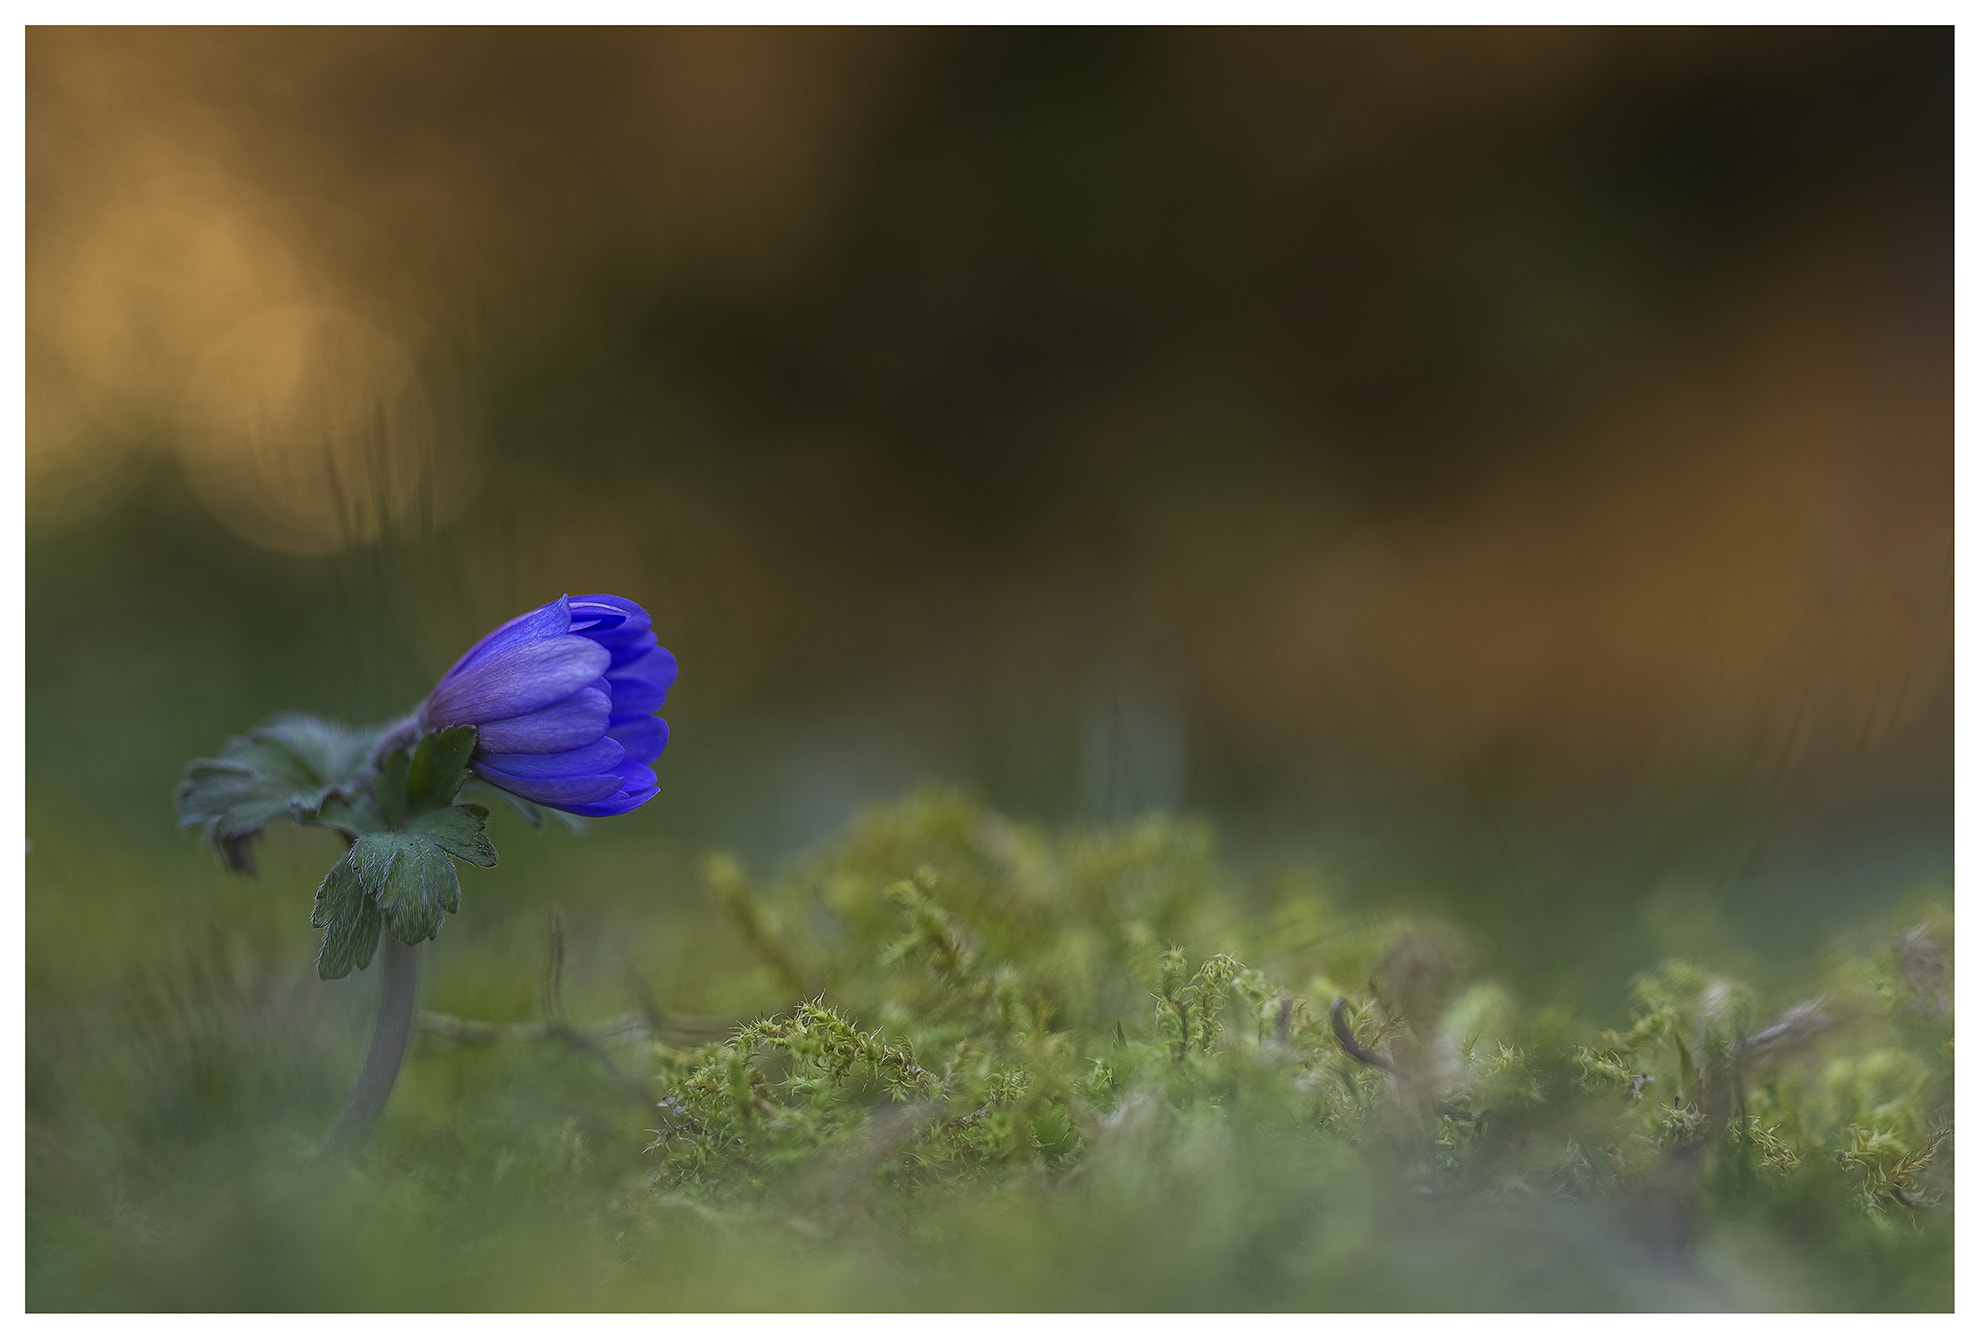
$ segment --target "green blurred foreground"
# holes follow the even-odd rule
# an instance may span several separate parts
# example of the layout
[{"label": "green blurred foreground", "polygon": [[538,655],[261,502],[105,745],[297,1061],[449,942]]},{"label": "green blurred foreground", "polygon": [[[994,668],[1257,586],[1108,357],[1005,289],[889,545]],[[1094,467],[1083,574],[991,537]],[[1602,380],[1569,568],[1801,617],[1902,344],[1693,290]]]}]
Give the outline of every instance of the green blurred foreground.
[{"label": "green blurred foreground", "polygon": [[[1218,867],[1207,831],[1169,820],[1057,836],[1019,827],[960,798],[935,795],[877,812],[772,888],[722,859],[699,871],[646,845],[505,830],[503,870],[423,954],[428,1015],[377,1140],[352,1166],[312,1160],[368,1033],[375,973],[326,986],[310,971],[307,893],[335,852],[324,834],[281,833],[264,852],[260,886],[228,879],[191,848],[139,870],[97,833],[45,829],[30,860],[27,1305],[35,1309],[1948,1309],[1952,1304],[1952,919],[1928,899],[1794,975],[1727,959],[1669,963],[1636,982],[1630,1016],[1585,1017],[1561,1002],[1515,998],[1486,975],[1481,950],[1446,926],[1342,905],[1314,875],[1239,880]],[[1337,994],[1359,1044],[1395,1064],[1394,1078],[1346,1055],[1326,1018]]]}]

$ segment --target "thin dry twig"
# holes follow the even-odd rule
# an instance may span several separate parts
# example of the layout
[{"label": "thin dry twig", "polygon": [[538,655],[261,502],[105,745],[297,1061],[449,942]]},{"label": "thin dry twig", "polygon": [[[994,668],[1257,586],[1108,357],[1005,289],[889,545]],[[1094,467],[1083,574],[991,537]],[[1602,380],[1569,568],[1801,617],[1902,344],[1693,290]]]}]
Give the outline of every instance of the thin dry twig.
[{"label": "thin dry twig", "polygon": [[[1395,1064],[1385,1056],[1361,1046],[1354,1036],[1345,1019],[1346,997],[1337,997],[1330,1010],[1329,1019],[1331,1030],[1342,1049],[1353,1058],[1366,1065],[1380,1069],[1393,1075],[1399,1073]],[[1432,1099],[1432,1105],[1438,1113],[1453,1120],[1470,1124],[1481,1131],[1491,1111],[1482,1112],[1476,1116],[1465,1115],[1441,1100]]]},{"label": "thin dry twig", "polygon": [[1345,1019],[1346,998],[1342,996],[1336,998],[1330,1010],[1329,1021],[1332,1032],[1342,1049],[1353,1058],[1364,1064],[1392,1074],[1398,1073],[1395,1064],[1386,1057],[1361,1046],[1354,1037]]},{"label": "thin dry twig", "polygon": [[654,1024],[644,1010],[631,1011],[584,1027],[559,1026],[544,1022],[501,1023],[467,1019],[422,1009],[416,1017],[418,1030],[461,1044],[485,1044],[558,1040],[568,1032],[593,1043],[629,1034],[647,1033],[654,1030]]}]

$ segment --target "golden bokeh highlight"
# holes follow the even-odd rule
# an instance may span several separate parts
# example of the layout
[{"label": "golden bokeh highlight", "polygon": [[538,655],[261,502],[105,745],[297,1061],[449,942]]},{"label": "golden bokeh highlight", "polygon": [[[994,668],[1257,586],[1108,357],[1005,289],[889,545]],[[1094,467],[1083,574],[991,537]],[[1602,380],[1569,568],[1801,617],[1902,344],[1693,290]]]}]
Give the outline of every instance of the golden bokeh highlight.
[{"label": "golden bokeh highlight", "polygon": [[[142,481],[160,447],[182,464],[200,499],[236,534],[285,553],[321,553],[378,535],[384,526],[442,521],[458,507],[478,444],[462,409],[419,385],[423,371],[485,344],[490,331],[560,329],[589,320],[587,280],[603,264],[652,284],[678,273],[748,291],[790,274],[824,225],[857,131],[896,82],[879,76],[899,65],[902,39],[801,31],[635,30],[602,44],[585,34],[333,30],[310,35],[252,30],[39,29],[31,35],[28,281],[28,485],[35,528],[70,526],[113,505]],[[423,123],[418,134],[376,119],[394,109]],[[310,389],[289,376],[345,379]],[[353,416],[374,422],[367,445]]]},{"label": "golden bokeh highlight", "polygon": [[323,554],[385,533],[426,533],[455,515],[469,494],[473,474],[454,437],[444,431],[413,359],[403,345],[374,324],[334,308],[299,304],[265,308],[210,342],[187,384],[178,422],[179,457],[196,492],[227,525],[262,547],[299,554]]}]

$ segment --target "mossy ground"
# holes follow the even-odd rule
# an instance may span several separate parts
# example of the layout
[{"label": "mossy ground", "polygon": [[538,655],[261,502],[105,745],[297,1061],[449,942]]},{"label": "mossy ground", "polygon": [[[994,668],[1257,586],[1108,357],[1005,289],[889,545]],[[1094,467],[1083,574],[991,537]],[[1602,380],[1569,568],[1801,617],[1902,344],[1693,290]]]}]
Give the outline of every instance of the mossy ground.
[{"label": "mossy ground", "polygon": [[[348,1165],[313,1157],[368,1029],[369,977],[327,987],[308,970],[306,906],[289,897],[326,855],[301,834],[272,843],[259,892],[192,858],[126,871],[82,829],[42,841],[30,866],[28,1304],[34,1309],[1434,1309],[1949,1308],[1952,1300],[1952,924],[1946,905],[1928,900],[1762,985],[1710,961],[1667,961],[1637,979],[1628,1011],[1597,1018],[1495,981],[1488,948],[1449,923],[1356,908],[1314,878],[1239,878],[1220,865],[1205,827],[1161,818],[1118,829],[1045,833],[937,793],[871,813],[815,857],[762,888],[727,858],[694,864],[632,846],[502,832],[508,886],[469,888],[465,912],[427,953],[427,1022],[372,1148]],[[1378,1065],[1348,1055],[1328,1014],[1340,998],[1339,1024]],[[526,1025],[489,1042],[479,1021]]]}]

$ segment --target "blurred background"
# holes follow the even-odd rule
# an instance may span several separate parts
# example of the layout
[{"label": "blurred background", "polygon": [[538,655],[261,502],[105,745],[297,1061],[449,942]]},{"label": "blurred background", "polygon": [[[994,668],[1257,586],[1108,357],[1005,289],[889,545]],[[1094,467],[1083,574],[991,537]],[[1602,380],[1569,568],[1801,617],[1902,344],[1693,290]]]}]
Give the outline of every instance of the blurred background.
[{"label": "blurred background", "polygon": [[[1502,970],[1596,985],[1704,921],[1764,954],[1951,872],[1952,46],[1949,31],[392,31],[32,29],[27,37],[28,805],[31,990],[52,990],[62,946],[280,903],[268,933],[306,962],[306,896],[330,849],[283,837],[262,885],[227,881],[170,826],[178,768],[270,712],[298,708],[364,721],[402,713],[483,630],[561,593],[618,592],[644,601],[681,664],[659,800],[587,839],[617,873],[600,901],[700,905],[690,862],[718,847],[768,869],[834,832],[861,806],[931,781],[962,785],[1018,817],[1068,824],[1174,809],[1214,819],[1227,861],[1316,865],[1354,898],[1420,903],[1476,925]],[[497,839],[547,868],[577,847],[515,831]],[[471,885],[466,920],[503,903],[501,870]]]}]

